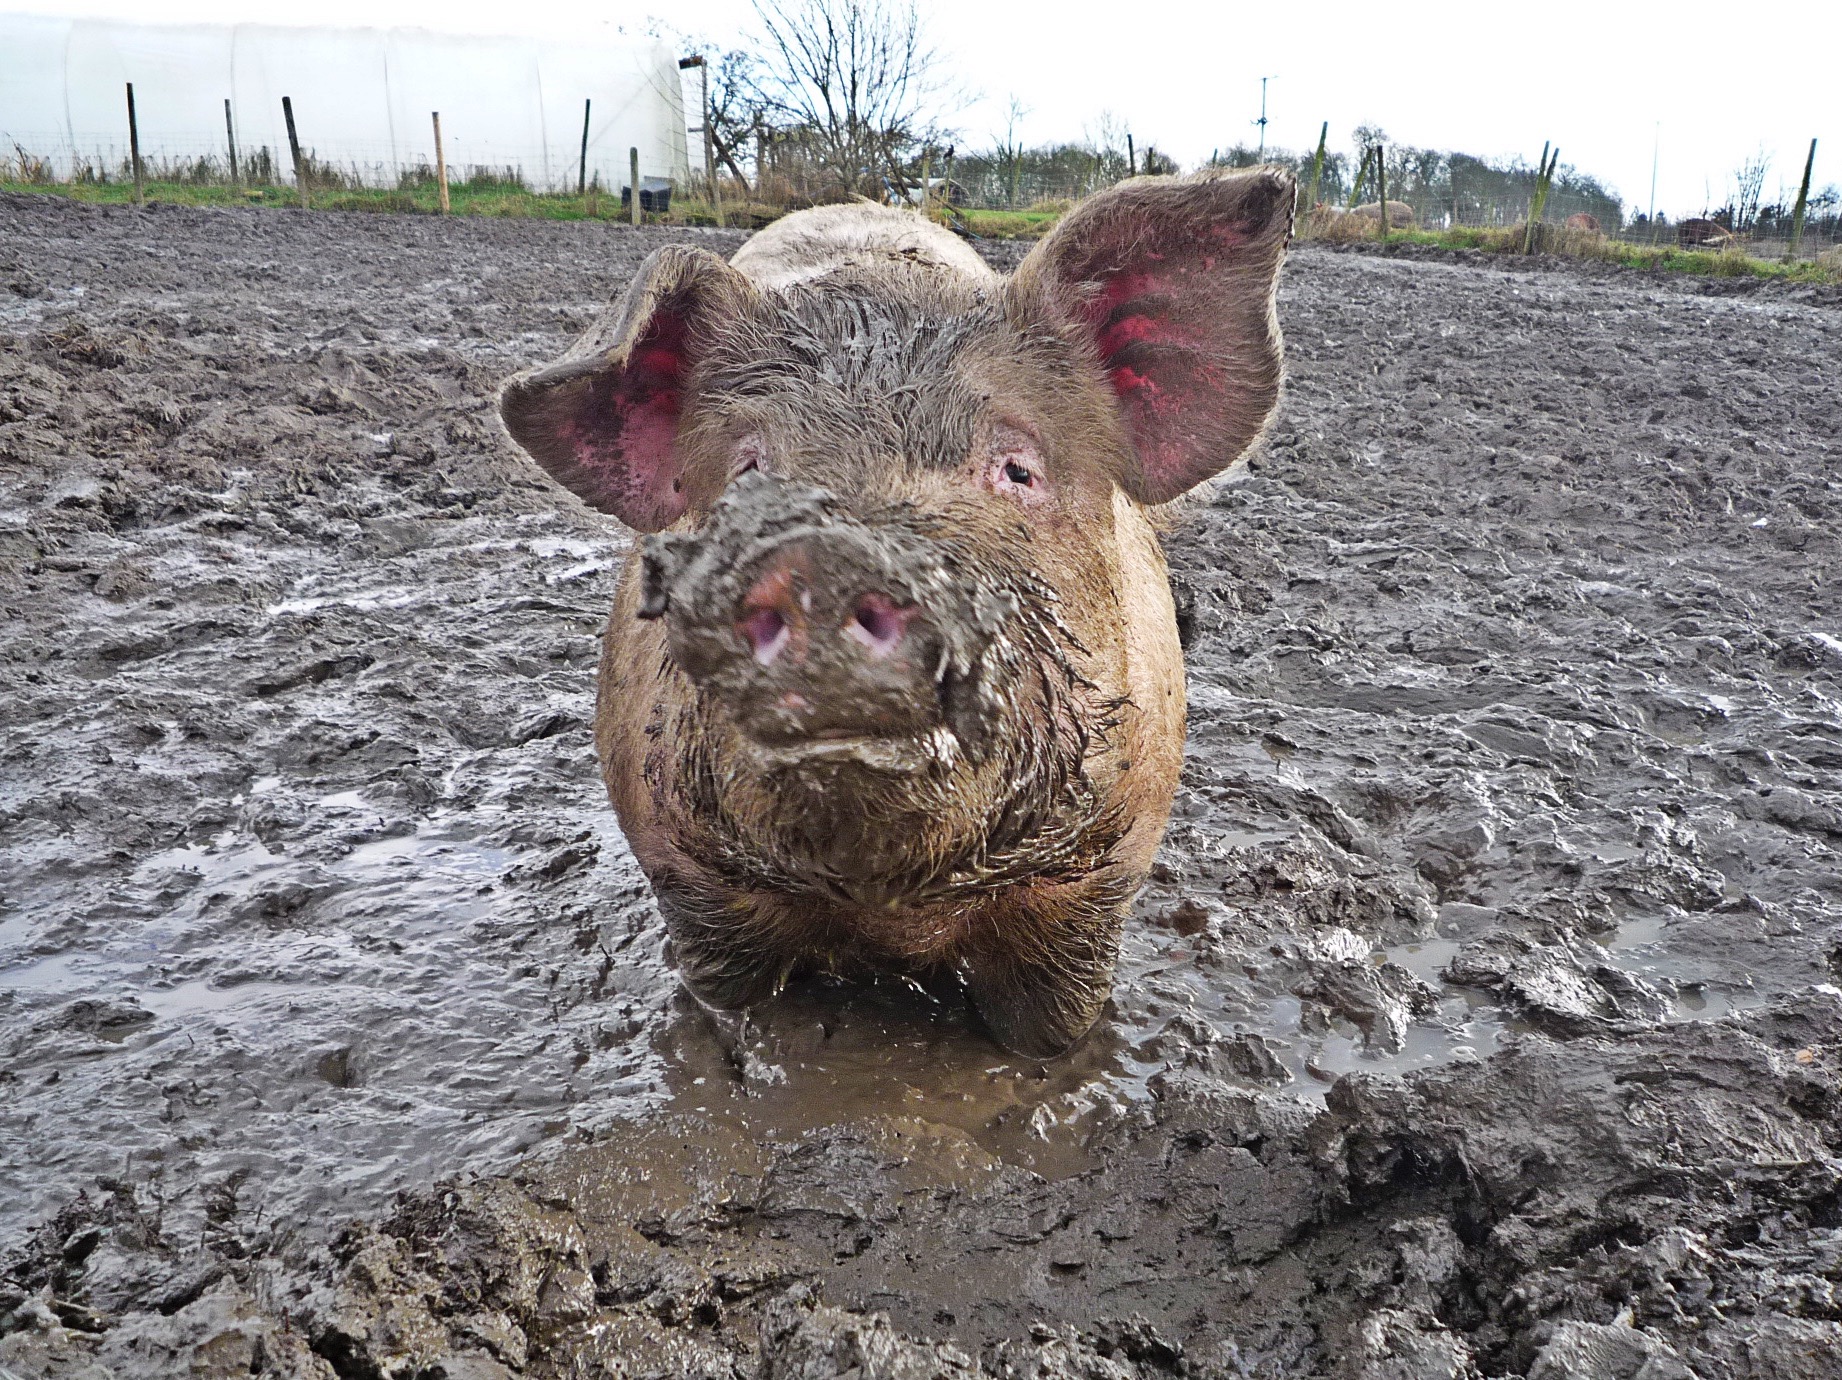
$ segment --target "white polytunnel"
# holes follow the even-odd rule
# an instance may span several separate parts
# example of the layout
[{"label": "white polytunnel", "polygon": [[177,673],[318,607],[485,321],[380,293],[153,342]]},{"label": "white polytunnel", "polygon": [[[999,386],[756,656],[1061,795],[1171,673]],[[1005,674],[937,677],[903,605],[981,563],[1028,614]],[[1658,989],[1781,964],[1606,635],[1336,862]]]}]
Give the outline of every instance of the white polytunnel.
[{"label": "white polytunnel", "polygon": [[685,107],[676,55],[657,40],[560,42],[529,38],[458,36],[418,29],[284,27],[264,24],[162,25],[0,14],[0,148],[9,156],[43,159],[60,177],[120,175],[130,155],[125,86],[133,84],[141,154],[151,177],[209,160],[220,168],[229,162],[224,102],[228,98],[240,169],[293,180],[281,97],[290,97],[301,146],[317,163],[368,186],[390,186],[435,164],[432,112],[440,112],[443,146],[452,179],[512,168],[533,190],[572,191],[577,187],[587,101],[587,175],[608,190],[628,184],[630,147],[638,149],[642,177],[688,181]]}]

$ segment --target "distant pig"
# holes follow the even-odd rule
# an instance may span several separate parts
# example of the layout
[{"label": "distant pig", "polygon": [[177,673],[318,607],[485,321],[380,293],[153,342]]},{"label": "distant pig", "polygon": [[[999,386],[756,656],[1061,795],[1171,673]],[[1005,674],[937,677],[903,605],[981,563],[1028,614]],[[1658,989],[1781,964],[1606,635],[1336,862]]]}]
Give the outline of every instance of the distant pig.
[{"label": "distant pig", "polygon": [[[1388,221],[1390,228],[1411,228],[1415,223],[1415,216],[1412,207],[1407,203],[1390,199],[1387,204]],[[1373,221],[1379,221],[1382,209],[1379,201],[1357,205],[1349,214]]]},{"label": "distant pig", "polygon": [[1185,725],[1184,673],[1155,510],[1241,461],[1273,415],[1282,380],[1275,283],[1293,223],[1294,183],[1282,172],[1134,179],[1076,206],[1006,279],[945,231],[910,212],[861,204],[792,214],[748,241],[729,262],[697,247],[664,247],[649,258],[618,304],[559,361],[511,379],[500,402],[508,431],[547,471],[592,506],[645,533],[622,573],[604,644],[595,727],[604,777],[622,826],[656,893],[685,983],[705,1002],[730,1009],[766,1001],[799,971],[954,971],[997,1041],[1021,1055],[1056,1055],[1091,1028],[1109,994],[1123,920],[1161,841],[1181,766]]},{"label": "distant pig", "polygon": [[1727,227],[1707,218],[1688,218],[1679,223],[1677,227],[1678,244],[1684,248],[1702,245],[1724,245],[1733,239],[1733,232]]}]

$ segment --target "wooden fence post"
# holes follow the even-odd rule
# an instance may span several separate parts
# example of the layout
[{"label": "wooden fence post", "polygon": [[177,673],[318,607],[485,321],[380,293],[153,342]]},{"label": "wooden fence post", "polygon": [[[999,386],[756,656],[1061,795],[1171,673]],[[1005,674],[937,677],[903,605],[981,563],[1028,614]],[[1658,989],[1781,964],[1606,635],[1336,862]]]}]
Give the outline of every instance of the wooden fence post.
[{"label": "wooden fence post", "polygon": [[1324,121],[1321,128],[1320,139],[1314,158],[1311,176],[1306,190],[1303,209],[1307,216],[1314,210],[1319,198],[1323,170],[1327,154],[1328,121]]},{"label": "wooden fence post", "polygon": [[310,202],[306,174],[300,149],[290,97],[285,95],[281,99],[300,205],[305,209],[310,207]]},{"label": "wooden fence post", "polygon": [[1128,148],[1128,160],[1129,176],[1137,176],[1135,147],[1132,134],[1128,131],[1126,137]]},{"label": "wooden fence post", "polygon": [[1353,212],[1358,204],[1363,181],[1368,172],[1373,154],[1373,148],[1364,148],[1362,158],[1354,177],[1346,207],[1346,212]]},{"label": "wooden fence post", "polygon": [[1807,210],[1808,193],[1811,180],[1817,141],[1812,138],[1794,210],[1790,240],[1785,257],[1786,262],[1793,260],[1800,246]]},{"label": "wooden fence post", "polygon": [[450,196],[447,169],[439,115],[438,111],[432,113],[432,118],[437,164],[438,201],[440,214],[445,215],[450,214]]},{"label": "wooden fence post", "polygon": [[1545,212],[1545,207],[1551,188],[1552,180],[1558,164],[1558,146],[1549,157],[1545,144],[1543,162],[1538,175],[1530,215],[1526,251],[1532,253],[1539,237],[1538,227]]},{"label": "wooden fence post", "polygon": [[586,194],[586,158],[589,139],[592,98],[585,98],[584,115],[579,161],[578,196]]},{"label": "wooden fence post", "polygon": [[1525,228],[1524,254],[1533,254],[1536,238],[1536,227],[1539,205],[1542,178],[1547,164],[1550,146],[1546,140],[1538,163],[1537,176],[1530,198]]},{"label": "wooden fence post", "polygon": [[630,146],[630,224],[637,228],[642,222],[641,191],[639,169],[639,157],[637,147]]},{"label": "wooden fence post", "polygon": [[144,205],[144,189],[143,168],[139,147],[137,118],[133,86],[130,81],[126,86],[126,97],[131,149],[131,161],[134,184],[134,201],[136,205]]},{"label": "wooden fence post", "polygon": [[1380,224],[1379,238],[1383,244],[1387,243],[1389,231],[1389,214],[1385,165],[1385,150],[1383,145],[1379,144],[1375,147],[1375,156],[1376,172],[1379,190]]},{"label": "wooden fence post", "polygon": [[241,188],[241,182],[233,121],[231,100],[225,97],[224,106],[230,177],[233,188]]}]

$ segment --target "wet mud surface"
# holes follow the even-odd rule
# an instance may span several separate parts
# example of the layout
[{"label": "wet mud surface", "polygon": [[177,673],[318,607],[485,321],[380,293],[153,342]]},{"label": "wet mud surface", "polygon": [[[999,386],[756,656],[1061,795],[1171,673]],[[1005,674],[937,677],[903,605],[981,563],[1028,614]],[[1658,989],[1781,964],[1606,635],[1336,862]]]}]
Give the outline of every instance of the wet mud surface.
[{"label": "wet mud surface", "polygon": [[600,793],[588,731],[597,638],[626,539],[518,460],[490,408],[500,379],[561,349],[658,243],[690,238],[727,252],[738,236],[487,221],[104,208],[0,198],[0,1376],[729,1376],[1822,1377],[1842,1374],[1842,308],[1816,291],[1299,249],[1281,290],[1292,382],[1280,421],[1249,475],[1188,508],[1167,541],[1190,660],[1191,744],[1170,840],[1128,932],[1112,1011],[1073,1057],[1042,1066],[1004,1056],[946,991],[812,985],[744,1021],[713,1024],[676,992],[654,907]]}]

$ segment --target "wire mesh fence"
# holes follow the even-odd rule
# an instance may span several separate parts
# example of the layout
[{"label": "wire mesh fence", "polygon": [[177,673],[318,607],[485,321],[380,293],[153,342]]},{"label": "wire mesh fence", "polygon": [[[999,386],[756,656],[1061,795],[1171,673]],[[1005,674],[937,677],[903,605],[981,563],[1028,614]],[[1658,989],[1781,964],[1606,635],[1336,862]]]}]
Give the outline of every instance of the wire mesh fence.
[{"label": "wire mesh fence", "polygon": [[[591,149],[586,159],[569,159],[492,140],[449,135],[444,140],[449,180],[456,185],[488,182],[553,193],[576,192],[580,180],[605,192],[627,183],[626,150]],[[291,185],[295,177],[290,149],[239,141],[233,156],[227,139],[208,144],[203,141],[143,137],[140,157],[147,180],[195,185]],[[25,133],[12,136],[11,147],[0,147],[0,182],[93,184],[130,183],[135,179],[127,136],[34,137]],[[343,142],[339,157],[322,157],[315,146],[303,140],[302,167],[312,188],[405,188],[435,181],[435,162],[428,154],[385,143]],[[653,165],[642,163],[643,175],[654,176]]]},{"label": "wire mesh fence", "polygon": [[[950,150],[924,149],[892,173],[860,170],[858,193],[913,205],[925,194],[937,204],[964,209],[1057,212],[1136,173],[1176,171],[1176,165],[1153,149],[1067,143],[1039,149],[998,149],[957,156]],[[1731,248],[1761,260],[1816,259],[1842,266],[1842,216],[1834,189],[1824,189],[1812,200],[1793,254],[1793,211],[1783,204],[1754,207],[1743,221],[1730,206],[1693,218],[1629,214],[1619,198],[1591,177],[1561,166],[1540,207],[1546,242],[1581,247],[1583,236],[1635,245]],[[1518,161],[1494,162],[1456,153],[1403,148],[1384,151],[1390,229],[1511,231],[1525,226],[1537,199],[1538,171]],[[1378,179],[1347,154],[1233,148],[1212,158],[1214,166],[1243,167],[1266,163],[1289,167],[1300,182],[1300,233],[1348,240],[1379,229]],[[597,151],[564,167],[552,150],[521,147],[455,132],[446,145],[449,182],[457,186],[512,187],[536,193],[618,192],[629,179]],[[721,169],[716,188],[722,205],[770,212],[844,198],[837,169],[826,166],[795,132],[782,131],[744,147]],[[294,182],[289,149],[238,143],[233,166],[228,144],[144,136],[141,161],[148,180],[195,184],[285,185]],[[131,183],[133,175],[126,133],[13,138],[11,148],[0,147],[0,180],[22,182]],[[322,159],[304,138],[303,165],[312,189],[417,188],[434,183],[437,171],[427,158],[405,155],[401,140],[343,141],[339,159]],[[674,187],[708,204],[709,179],[694,164]]]}]

